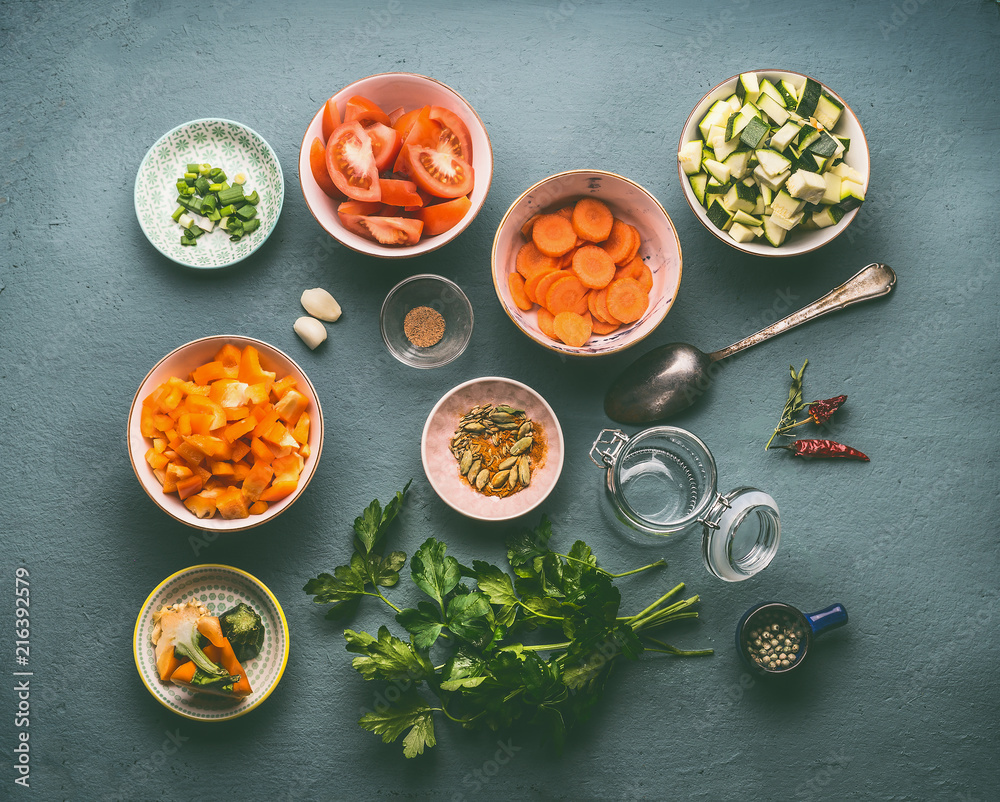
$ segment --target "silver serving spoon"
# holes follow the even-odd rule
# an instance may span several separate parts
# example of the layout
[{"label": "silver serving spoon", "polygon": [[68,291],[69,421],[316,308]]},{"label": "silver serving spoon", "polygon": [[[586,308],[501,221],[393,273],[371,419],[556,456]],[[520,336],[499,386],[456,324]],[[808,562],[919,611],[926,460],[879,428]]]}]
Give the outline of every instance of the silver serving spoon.
[{"label": "silver serving spoon", "polygon": [[640,357],[615,380],[605,397],[605,411],[610,418],[621,423],[636,424],[659,420],[684,410],[704,394],[713,380],[710,367],[713,363],[818,317],[854,304],[887,295],[895,285],[897,276],[889,266],[879,263],[872,263],[826,295],[785,318],[726,348],[707,354],[686,343],[672,343],[661,346]]}]

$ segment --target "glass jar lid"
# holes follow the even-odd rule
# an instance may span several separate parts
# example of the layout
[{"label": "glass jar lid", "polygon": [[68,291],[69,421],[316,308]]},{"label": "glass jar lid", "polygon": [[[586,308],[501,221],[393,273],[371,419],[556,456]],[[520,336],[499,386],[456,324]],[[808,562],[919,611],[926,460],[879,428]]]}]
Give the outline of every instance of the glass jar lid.
[{"label": "glass jar lid", "polygon": [[707,569],[716,576],[726,581],[739,581],[755,575],[770,563],[777,551],[780,540],[780,520],[777,504],[769,494],[745,486],[719,498],[711,511],[701,521],[704,526],[702,545],[702,556]]}]

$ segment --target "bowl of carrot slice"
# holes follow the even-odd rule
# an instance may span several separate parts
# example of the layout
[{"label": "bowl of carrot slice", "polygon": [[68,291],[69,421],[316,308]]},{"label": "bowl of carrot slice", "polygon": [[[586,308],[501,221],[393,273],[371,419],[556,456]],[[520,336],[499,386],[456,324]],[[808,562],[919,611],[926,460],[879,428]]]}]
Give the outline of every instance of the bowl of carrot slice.
[{"label": "bowl of carrot slice", "polygon": [[679,239],[670,218],[656,198],[639,184],[616,174],[595,170],[574,170],[553,175],[533,185],[511,205],[497,229],[492,251],[492,281],[501,304],[515,325],[543,347],[571,356],[600,356],[618,352],[643,340],[662,322],[677,295],[683,266]]},{"label": "bowl of carrot slice", "polygon": [[133,400],[128,419],[127,440],[131,464],[142,488],[163,511],[183,524],[209,531],[241,531],[265,523],[285,511],[301,494],[315,473],[323,446],[323,416],[316,390],[303,370],[278,348],[251,337],[209,336],[182,345],[163,357],[144,378]]}]

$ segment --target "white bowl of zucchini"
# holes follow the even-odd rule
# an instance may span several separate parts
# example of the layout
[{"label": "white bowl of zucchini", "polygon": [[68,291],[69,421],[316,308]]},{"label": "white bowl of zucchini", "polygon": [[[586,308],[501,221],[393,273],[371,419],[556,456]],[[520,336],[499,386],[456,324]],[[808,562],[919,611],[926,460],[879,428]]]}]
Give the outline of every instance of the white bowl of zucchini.
[{"label": "white bowl of zucchini", "polygon": [[764,256],[795,256],[815,250],[837,237],[853,221],[867,193],[870,173],[870,156],[865,136],[857,117],[840,96],[808,75],[782,70],[756,70],[731,77],[708,92],[696,106],[684,125],[678,148],[678,169],[684,196],[701,223],[721,241],[742,252]]}]

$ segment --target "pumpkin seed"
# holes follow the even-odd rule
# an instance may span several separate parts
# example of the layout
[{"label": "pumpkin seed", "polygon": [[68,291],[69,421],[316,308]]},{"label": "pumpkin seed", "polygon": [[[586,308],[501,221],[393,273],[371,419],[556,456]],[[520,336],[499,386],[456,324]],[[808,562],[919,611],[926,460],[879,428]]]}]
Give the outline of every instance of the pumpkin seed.
[{"label": "pumpkin seed", "polygon": [[521,439],[531,434],[533,430],[533,426],[530,420],[521,424],[518,430],[517,437]]},{"label": "pumpkin seed", "polygon": [[529,485],[531,472],[530,469],[530,459],[527,455],[523,455],[518,458],[518,469],[519,479],[522,485],[526,487]]},{"label": "pumpkin seed", "polygon": [[499,489],[503,484],[507,482],[510,471],[508,470],[502,470],[504,471],[499,471],[491,478],[491,486],[495,489]]},{"label": "pumpkin seed", "polygon": [[473,452],[467,448],[462,454],[460,462],[460,473],[465,476],[469,471],[472,465],[473,459]]},{"label": "pumpkin seed", "polygon": [[490,477],[489,471],[485,468],[480,470],[480,471],[476,478],[475,485],[478,490],[482,490],[485,486]]},{"label": "pumpkin seed", "polygon": [[512,455],[519,455],[529,450],[533,444],[533,439],[531,436],[527,436],[520,439],[510,447],[509,452]]}]

